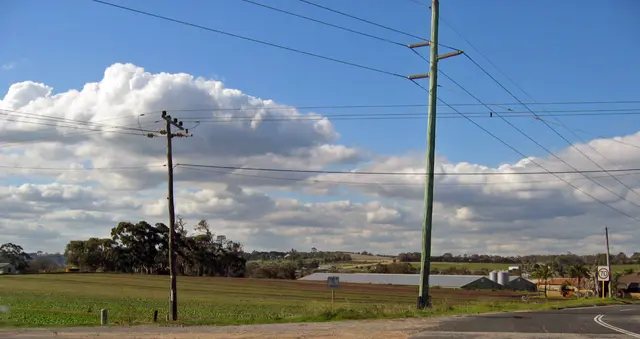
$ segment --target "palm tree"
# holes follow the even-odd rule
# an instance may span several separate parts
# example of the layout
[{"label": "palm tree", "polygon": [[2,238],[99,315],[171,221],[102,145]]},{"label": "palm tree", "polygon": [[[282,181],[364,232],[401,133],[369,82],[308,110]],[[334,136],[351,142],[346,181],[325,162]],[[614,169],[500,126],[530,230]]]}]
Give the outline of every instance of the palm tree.
[{"label": "palm tree", "polygon": [[574,278],[577,279],[578,283],[578,289],[580,289],[582,284],[581,285],[582,279],[590,277],[589,276],[589,268],[584,265],[580,263],[576,263],[578,264],[571,265],[568,270],[570,278]]},{"label": "palm tree", "polygon": [[533,272],[532,277],[536,279],[538,279],[544,281],[544,288],[545,298],[547,298],[547,292],[548,280],[554,277],[554,272],[551,268],[550,265],[544,264],[542,265],[541,265]]}]

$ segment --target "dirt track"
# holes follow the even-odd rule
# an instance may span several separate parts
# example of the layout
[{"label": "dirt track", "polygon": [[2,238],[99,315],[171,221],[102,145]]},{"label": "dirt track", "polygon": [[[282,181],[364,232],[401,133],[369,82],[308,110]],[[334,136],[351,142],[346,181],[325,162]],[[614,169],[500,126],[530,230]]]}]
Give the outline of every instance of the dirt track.
[{"label": "dirt track", "polygon": [[75,339],[84,338],[117,339],[131,338],[144,339],[233,339],[303,339],[331,339],[335,338],[354,339],[406,339],[416,333],[438,324],[438,320],[434,318],[413,318],[409,319],[383,320],[350,321],[323,323],[283,324],[236,326],[217,327],[213,326],[199,327],[153,327],[149,326],[131,327],[87,328],[50,329],[39,329],[0,331],[0,338],[32,339],[41,338]]}]

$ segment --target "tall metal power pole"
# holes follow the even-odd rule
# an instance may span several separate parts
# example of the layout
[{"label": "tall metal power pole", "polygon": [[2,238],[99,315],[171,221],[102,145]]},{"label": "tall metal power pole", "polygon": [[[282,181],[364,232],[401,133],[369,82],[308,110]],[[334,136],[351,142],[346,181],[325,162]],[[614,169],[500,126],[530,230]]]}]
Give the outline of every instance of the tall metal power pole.
[{"label": "tall metal power pole", "polygon": [[[613,291],[611,272],[610,257],[609,240],[608,231],[608,227],[605,227],[605,231],[606,251],[606,264],[609,271],[609,278],[608,285],[609,297],[613,297],[612,294],[612,289]],[[603,290],[603,297],[605,292]]]},{"label": "tall metal power pole", "polygon": [[[173,172],[172,139],[175,137],[184,137],[191,136],[188,131],[183,126],[183,122],[168,115],[166,111],[162,111],[162,117],[166,122],[166,126],[163,134],[166,134],[167,146],[168,191],[169,229],[168,249],[169,255],[170,287],[170,298],[169,315],[171,320],[176,321],[178,318],[177,295],[176,268],[175,239],[175,217],[174,202],[173,179],[174,179]],[[172,133],[171,129],[172,125],[184,132]]]},{"label": "tall metal power pole", "polygon": [[439,15],[439,0],[432,0],[431,13],[431,40],[429,41],[409,45],[408,48],[414,48],[430,46],[430,64],[429,73],[409,76],[408,78],[413,81],[417,79],[429,78],[429,99],[426,162],[425,190],[424,205],[424,217],[422,227],[422,239],[421,264],[419,294],[417,300],[417,308],[420,309],[431,307],[431,299],[429,295],[429,281],[431,246],[432,223],[433,211],[434,172],[435,154],[436,124],[437,88],[438,60],[461,54],[463,51],[457,51],[438,56],[438,37]]}]

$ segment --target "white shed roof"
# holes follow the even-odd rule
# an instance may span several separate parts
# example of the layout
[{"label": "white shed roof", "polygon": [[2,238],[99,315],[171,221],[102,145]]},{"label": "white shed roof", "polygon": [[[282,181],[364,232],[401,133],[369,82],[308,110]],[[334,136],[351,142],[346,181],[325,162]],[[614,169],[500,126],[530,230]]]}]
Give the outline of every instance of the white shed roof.
[{"label": "white shed roof", "polygon": [[[313,273],[313,274],[300,278],[300,280],[313,281],[326,281],[328,276],[338,276],[341,282],[350,283],[381,284],[417,286],[419,286],[420,274],[393,274],[359,273]],[[445,288],[459,288],[478,279],[487,276],[477,275],[429,275],[429,286],[439,286]],[[517,278],[516,275],[509,280]]]}]

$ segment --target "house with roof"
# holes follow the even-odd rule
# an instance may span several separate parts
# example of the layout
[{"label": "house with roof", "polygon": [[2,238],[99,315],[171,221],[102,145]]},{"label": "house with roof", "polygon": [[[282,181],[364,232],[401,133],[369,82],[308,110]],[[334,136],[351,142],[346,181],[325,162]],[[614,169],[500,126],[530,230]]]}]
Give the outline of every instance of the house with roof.
[{"label": "house with roof", "polygon": [[15,268],[12,264],[8,263],[0,263],[0,274],[13,274],[17,273]]}]

